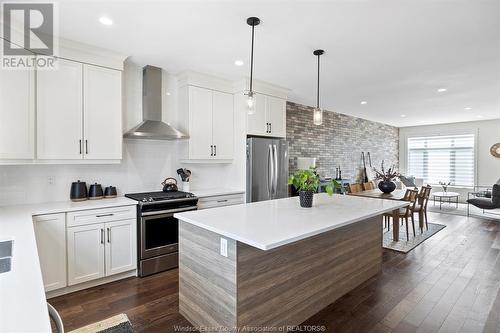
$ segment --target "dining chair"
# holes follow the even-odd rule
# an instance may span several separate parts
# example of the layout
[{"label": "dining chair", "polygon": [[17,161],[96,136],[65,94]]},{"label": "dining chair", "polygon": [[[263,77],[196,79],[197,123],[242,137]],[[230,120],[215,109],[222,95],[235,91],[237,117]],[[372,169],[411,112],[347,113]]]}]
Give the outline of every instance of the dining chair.
[{"label": "dining chair", "polygon": [[[409,240],[409,218],[411,218],[412,227],[413,231],[413,235],[415,238],[415,227],[413,211],[417,203],[418,191],[413,189],[407,189],[404,196],[403,201],[408,201],[411,203],[407,207],[399,209],[398,213],[400,219],[405,221],[406,225],[406,232],[407,240]],[[384,213],[384,218],[388,223],[392,216],[392,212],[390,213]]]},{"label": "dining chair", "polygon": [[419,226],[422,233],[423,231],[424,222],[427,231],[428,229],[427,206],[429,201],[432,188],[430,185],[425,185],[427,186],[422,186],[418,194],[417,198],[417,202],[413,210],[413,213],[418,213],[419,219]]},{"label": "dining chair", "polygon": [[362,184],[358,183],[352,183],[354,184],[349,184],[349,193],[353,193],[362,192],[363,190]]},{"label": "dining chair", "polygon": [[362,184],[363,185],[363,189],[366,191],[367,190],[371,190],[375,189],[374,182],[372,181],[367,182]]}]

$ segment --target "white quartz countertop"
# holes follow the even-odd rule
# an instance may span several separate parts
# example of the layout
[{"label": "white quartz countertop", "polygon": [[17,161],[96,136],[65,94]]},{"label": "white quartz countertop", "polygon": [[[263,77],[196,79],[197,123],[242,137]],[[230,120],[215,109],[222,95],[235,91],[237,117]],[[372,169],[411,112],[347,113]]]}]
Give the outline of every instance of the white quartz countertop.
[{"label": "white quartz countertop", "polygon": [[221,188],[214,188],[210,189],[202,189],[196,190],[194,189],[190,192],[194,194],[199,198],[203,198],[208,197],[225,195],[240,194],[245,193],[245,189],[243,189]]},{"label": "white quartz countertop", "polygon": [[37,215],[121,206],[138,204],[136,201],[122,197],[112,199],[92,200],[80,202],[67,201],[29,205],[20,205],[4,207],[0,207],[0,240],[14,239],[13,251],[12,270],[6,273],[0,273],[0,332],[21,332],[25,333],[32,332],[51,332],[41,272],[37,250],[33,225],[32,216]]},{"label": "white quartz countertop", "polygon": [[403,201],[386,200],[340,195],[329,196],[325,193],[314,194],[313,208],[301,208],[299,204],[299,198],[295,197],[244,204],[175,214],[178,219],[262,250],[268,250],[313,236],[400,208],[409,205]]}]

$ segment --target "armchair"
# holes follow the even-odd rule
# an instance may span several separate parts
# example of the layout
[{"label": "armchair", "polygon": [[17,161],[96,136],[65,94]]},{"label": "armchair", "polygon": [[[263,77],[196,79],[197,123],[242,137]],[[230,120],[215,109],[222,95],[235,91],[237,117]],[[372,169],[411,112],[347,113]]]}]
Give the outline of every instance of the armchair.
[{"label": "armchair", "polygon": [[[500,180],[495,184],[494,184],[490,192],[489,190],[477,192],[469,192],[468,196],[467,205],[468,203],[467,210],[467,214],[469,217],[470,211],[470,205],[472,205],[483,210],[483,212],[486,210],[500,209]],[[471,194],[475,198],[470,198]]]}]

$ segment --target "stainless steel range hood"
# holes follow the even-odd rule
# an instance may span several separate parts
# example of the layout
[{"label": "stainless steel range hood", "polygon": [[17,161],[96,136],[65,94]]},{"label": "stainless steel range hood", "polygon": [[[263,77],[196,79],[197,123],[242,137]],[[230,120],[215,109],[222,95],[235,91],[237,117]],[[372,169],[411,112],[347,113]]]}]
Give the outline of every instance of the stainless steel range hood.
[{"label": "stainless steel range hood", "polygon": [[161,68],[150,66],[146,66],[143,70],[143,120],[141,123],[125,133],[123,137],[131,139],[168,140],[187,139],[188,136],[170,125],[161,121],[162,102],[162,72]]}]

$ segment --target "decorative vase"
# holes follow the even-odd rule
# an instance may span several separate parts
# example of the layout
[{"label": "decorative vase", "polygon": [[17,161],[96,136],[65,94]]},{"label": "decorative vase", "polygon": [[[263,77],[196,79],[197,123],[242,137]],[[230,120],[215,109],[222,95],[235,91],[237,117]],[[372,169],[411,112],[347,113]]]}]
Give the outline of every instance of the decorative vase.
[{"label": "decorative vase", "polygon": [[314,192],[312,191],[299,191],[300,202],[300,206],[304,208],[310,208],[312,207]]},{"label": "decorative vase", "polygon": [[396,189],[396,185],[394,182],[390,181],[381,181],[378,183],[378,187],[383,193],[387,193],[387,194],[392,192]]}]

